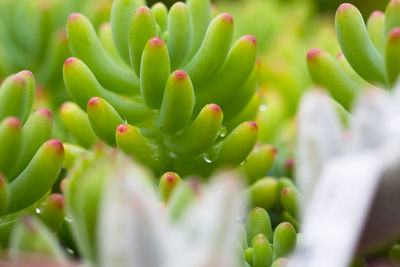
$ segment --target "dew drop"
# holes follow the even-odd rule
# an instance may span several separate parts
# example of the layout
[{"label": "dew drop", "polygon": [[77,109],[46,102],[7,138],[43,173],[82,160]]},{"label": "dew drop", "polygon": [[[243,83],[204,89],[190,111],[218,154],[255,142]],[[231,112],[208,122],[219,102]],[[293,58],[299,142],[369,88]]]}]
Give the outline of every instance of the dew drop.
[{"label": "dew drop", "polygon": [[37,210],[35,210],[37,214],[40,214],[41,212],[42,211],[38,208],[35,209]]},{"label": "dew drop", "polygon": [[227,132],[227,128],[224,126],[222,126],[219,133],[219,136],[222,137],[222,138],[226,136]]},{"label": "dew drop", "polygon": [[205,153],[204,152],[203,159],[206,161],[204,162],[210,163],[214,162],[217,158],[218,154],[214,149],[212,149],[210,150]]},{"label": "dew drop", "polygon": [[212,161],[209,157],[208,159],[208,154],[206,154],[208,153],[204,154],[203,159],[206,161],[204,162],[211,163],[212,163]]},{"label": "dew drop", "polygon": [[268,108],[267,107],[264,103],[263,105],[260,105],[259,108],[260,111],[264,111]]}]

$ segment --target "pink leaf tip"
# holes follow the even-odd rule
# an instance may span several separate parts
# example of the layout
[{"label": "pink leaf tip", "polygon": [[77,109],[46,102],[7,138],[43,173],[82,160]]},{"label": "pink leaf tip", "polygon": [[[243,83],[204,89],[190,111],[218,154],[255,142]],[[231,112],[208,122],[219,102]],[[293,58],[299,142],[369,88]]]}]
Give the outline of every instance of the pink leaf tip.
[{"label": "pink leaf tip", "polygon": [[281,193],[282,195],[286,195],[288,193],[289,189],[290,188],[286,188],[282,189]]},{"label": "pink leaf tip", "polygon": [[175,76],[176,80],[183,80],[187,78],[188,76],[186,72],[182,70],[176,70],[174,73],[174,78]]},{"label": "pink leaf tip", "polygon": [[243,37],[243,39],[248,41],[252,43],[256,46],[257,46],[257,39],[252,35],[247,35]]},{"label": "pink leaf tip", "polygon": [[223,13],[219,15],[222,19],[222,20],[226,21],[226,22],[231,24],[232,22],[233,24],[233,18],[230,14],[226,13]]},{"label": "pink leaf tip", "polygon": [[353,5],[349,3],[344,3],[340,5],[337,10],[338,13],[347,11],[347,10],[351,9],[355,9],[357,8]]},{"label": "pink leaf tip", "polygon": [[66,66],[70,65],[76,61],[78,60],[78,59],[74,57],[71,57],[69,58],[65,61],[64,66]]},{"label": "pink leaf tip", "polygon": [[164,45],[164,41],[160,38],[159,37],[155,37],[149,40],[149,46],[162,46]]},{"label": "pink leaf tip", "polygon": [[123,134],[128,131],[128,126],[126,124],[122,124],[117,127],[117,131],[119,134]]},{"label": "pink leaf tip", "polygon": [[60,210],[62,210],[64,207],[64,197],[63,195],[58,193],[53,193],[55,194],[51,194],[48,198],[51,203],[55,205],[54,206]]},{"label": "pink leaf tip", "polygon": [[101,99],[100,97],[93,97],[89,100],[88,105],[90,106],[99,104],[99,103]]},{"label": "pink leaf tip", "polygon": [[324,53],[324,50],[320,49],[314,49],[310,50],[307,54],[307,60],[315,60],[320,54]]},{"label": "pink leaf tip", "polygon": [[210,110],[220,113],[218,112],[221,112],[221,108],[216,104],[209,104],[208,106]]},{"label": "pink leaf tip", "polygon": [[5,122],[11,127],[18,129],[20,129],[22,126],[20,120],[16,117],[8,117]]},{"label": "pink leaf tip", "polygon": [[32,72],[28,70],[24,70],[19,73],[26,75],[27,75],[33,78],[34,78],[34,76]]},{"label": "pink leaf tip", "polygon": [[49,146],[54,147],[56,151],[60,154],[63,154],[64,152],[64,148],[62,142],[56,139],[52,139],[48,141],[45,143]]},{"label": "pink leaf tip", "polygon": [[46,109],[40,109],[36,111],[38,113],[46,116],[50,118],[52,118],[52,114],[50,110]]},{"label": "pink leaf tip", "polygon": [[400,27],[395,27],[397,28],[393,28],[390,32],[389,39],[391,41],[396,41],[400,39]]},{"label": "pink leaf tip", "polygon": [[377,11],[372,12],[370,16],[370,18],[380,17],[384,17],[384,13],[380,11],[376,10]]},{"label": "pink leaf tip", "polygon": [[253,121],[248,121],[247,124],[252,128],[256,130],[258,130],[258,125]]},{"label": "pink leaf tip", "polygon": [[82,14],[78,13],[71,13],[68,18],[67,21],[70,22],[71,22],[83,16]]}]

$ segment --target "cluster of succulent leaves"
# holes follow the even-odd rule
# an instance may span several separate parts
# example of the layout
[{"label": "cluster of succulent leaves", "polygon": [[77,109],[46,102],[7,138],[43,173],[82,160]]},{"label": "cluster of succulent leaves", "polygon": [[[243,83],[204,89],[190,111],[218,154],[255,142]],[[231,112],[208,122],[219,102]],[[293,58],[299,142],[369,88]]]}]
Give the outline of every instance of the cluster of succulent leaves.
[{"label": "cluster of succulent leaves", "polygon": [[[215,257],[213,249],[220,252],[220,266],[281,266],[295,246],[298,223],[298,193],[290,179],[265,177],[273,164],[277,151],[270,145],[258,144],[258,125],[253,122],[264,97],[258,90],[260,64],[256,62],[257,42],[251,35],[241,37],[233,43],[233,18],[228,14],[212,14],[209,0],[191,0],[173,5],[169,11],[161,2],[148,9],[143,1],[114,0],[111,11],[111,22],[101,25],[98,36],[89,20],[83,15],[74,13],[69,16],[65,33],[56,30],[67,11],[81,9],[80,2],[56,1],[49,6],[40,1],[22,1],[5,1],[9,16],[27,17],[24,23],[32,24],[32,33],[42,32],[43,38],[35,39],[25,29],[18,38],[10,33],[17,25],[1,24],[4,35],[1,45],[7,56],[1,56],[3,82],[0,89],[0,244],[7,256],[14,261],[36,254],[62,265],[68,265],[72,259],[108,267],[126,261],[124,266],[157,266],[157,256],[164,261],[163,254],[153,256],[154,246],[176,250],[165,261],[168,266],[187,266],[201,256],[205,262],[199,262],[199,266],[204,266]],[[39,74],[39,84],[59,87],[59,63],[70,53],[65,48],[67,41],[74,57],[65,61],[63,72],[65,84],[72,100],[61,105],[60,119],[70,135],[65,143],[50,138],[54,135],[51,112],[44,108],[32,112],[35,93],[35,82],[31,72],[23,71],[5,78],[7,74],[23,66],[28,66]],[[206,178],[222,166],[240,170],[250,185],[247,189],[234,185],[233,179],[211,179],[210,189],[196,180],[180,179],[193,174]],[[133,262],[123,244],[146,247],[148,253],[141,255],[143,247],[136,247],[137,260]],[[237,207],[245,205],[244,213],[253,208],[246,219],[237,221]],[[177,228],[159,233],[168,241],[157,243],[157,227]],[[192,231],[198,232],[196,249],[191,252],[188,248],[193,239]],[[151,174],[132,163],[132,158],[149,169]],[[109,149],[107,145],[117,147],[131,157]],[[163,222],[148,232],[142,227]],[[212,228],[205,222],[211,218],[217,218]],[[178,255],[184,249],[189,252],[185,260]],[[170,241],[178,236],[181,244],[171,245]],[[153,217],[152,213],[168,214],[166,218]],[[195,220],[189,215],[200,214],[202,220]],[[30,54],[24,64],[24,54],[19,49]],[[122,188],[133,190],[120,195]],[[223,237],[219,244],[214,237]],[[204,198],[209,200],[204,208]],[[150,236],[140,236],[143,231]],[[236,176],[228,172],[225,176]]]},{"label": "cluster of succulent leaves", "polygon": [[[61,142],[51,138],[53,121],[51,112],[46,109],[41,109],[31,112],[35,91],[35,79],[30,71],[22,71],[5,79],[0,88],[0,181],[1,185],[0,202],[0,237],[2,245],[7,244],[11,228],[21,212],[35,209],[36,202],[42,200],[47,209],[52,209],[45,203],[53,202],[52,197],[46,198],[60,174],[64,160],[64,148]],[[48,216],[46,211],[41,215]]]},{"label": "cluster of succulent leaves", "polygon": [[[64,266],[75,260],[91,265],[108,266],[174,267],[197,266],[279,267],[288,265],[287,258],[296,247],[300,215],[300,203],[306,203],[291,179],[267,177],[267,172],[280,176],[273,167],[277,152],[275,148],[258,140],[278,140],[280,146],[292,150],[296,128],[292,120],[282,125],[283,113],[294,115],[302,89],[269,94],[268,107],[262,106],[266,91],[258,89],[262,68],[257,59],[257,40],[251,35],[235,36],[232,16],[226,13],[217,14],[208,0],[191,0],[176,3],[169,9],[160,2],[148,8],[144,0],[117,0],[104,5],[111,14],[110,21],[98,26],[109,15],[93,8],[94,1],[49,1],[3,0],[0,12],[0,78],[5,78],[0,88],[0,243],[12,261],[36,253]],[[327,88],[339,105],[335,104],[346,121],[354,99],[366,87],[393,88],[400,71],[398,64],[400,1],[392,0],[385,13],[372,13],[366,27],[359,11],[349,3],[340,6],[336,15],[336,29],[342,52],[336,60],[323,50],[311,50],[307,57],[308,68],[314,82]],[[21,68],[27,66],[36,73],[40,84],[59,89],[62,76],[71,100],[60,107],[60,119],[68,134],[64,144],[54,138],[52,115],[46,108],[33,111],[35,83],[32,73],[25,71],[5,77]],[[310,171],[307,179],[317,180],[322,163],[314,165],[305,155],[299,162]],[[290,158],[285,163],[287,177],[293,177],[293,162]],[[388,252],[393,259],[400,258],[399,245],[394,245]],[[65,30],[58,30],[70,12],[84,12],[69,14]],[[185,178],[192,175],[210,180],[208,184],[201,180]],[[307,201],[313,191],[301,188]],[[323,132],[329,137],[340,132],[338,124],[333,133]],[[224,173],[215,177],[215,170],[226,168]],[[65,101],[65,97],[53,96],[59,101]],[[287,160],[288,152],[279,153]],[[312,113],[323,116],[323,110]],[[259,128],[264,132],[260,139]]]},{"label": "cluster of succulent leaves", "polygon": [[62,64],[70,55],[64,27],[66,19],[71,12],[83,12],[92,18],[96,24],[109,19],[110,0],[92,1],[94,0],[74,0],[70,1],[64,0],[47,1],[43,0],[1,0],[0,21],[0,79],[4,79],[5,77],[22,69],[28,69],[35,74],[37,82],[48,89],[47,93],[51,94],[51,100],[58,102],[65,100],[66,96],[62,81]]},{"label": "cluster of succulent leaves", "polygon": [[361,14],[356,7],[350,4],[343,4],[337,9],[335,20],[335,24],[337,36],[342,52],[338,56],[336,60],[325,51],[318,49],[314,49],[309,52],[307,56],[307,63],[310,74],[315,83],[328,89],[333,98],[348,111],[356,97],[366,87],[377,87],[389,89],[393,87],[397,81],[400,71],[399,64],[400,28],[400,2],[396,0],[392,0],[387,7],[385,13],[378,11],[373,12],[369,18],[366,24]]},{"label": "cluster of succulent leaves", "polygon": [[[81,14],[71,14],[67,22],[67,33],[69,45],[74,56],[65,62],[63,71],[65,84],[72,99],[78,105],[66,104],[66,108],[83,115],[74,118],[63,115],[65,121],[70,121],[66,126],[73,136],[82,143],[87,143],[86,131],[72,125],[89,123],[96,136],[108,144],[119,148],[153,170],[158,175],[169,170],[177,171],[182,175],[199,174],[206,177],[218,167],[225,166],[235,167],[242,163],[246,170],[246,158],[251,157],[259,162],[271,161],[272,153],[265,152],[268,148],[261,149],[257,152],[250,154],[257,141],[258,126],[253,122],[261,101],[261,96],[256,91],[259,78],[259,64],[256,64],[257,42],[253,36],[242,36],[233,45],[233,18],[228,14],[223,13],[212,18],[210,2],[206,0],[190,0],[185,4],[181,2],[174,4],[169,11],[160,3],[154,5],[151,9],[143,5],[143,1],[116,1],[112,5],[110,27],[103,27],[98,37],[89,20]],[[268,164],[253,164],[259,168],[256,179],[262,177],[268,170]]]},{"label": "cluster of succulent leaves", "polygon": [[[251,210],[244,222],[237,222],[237,217],[248,209],[238,210],[242,203],[245,188],[240,186],[240,178],[234,173],[221,174],[213,179],[209,185],[203,185],[197,179],[182,180],[177,173],[167,172],[157,181],[148,171],[137,165],[128,157],[103,145],[97,145],[95,149],[84,154],[61,184],[63,194],[53,194],[34,207],[40,211],[37,216],[25,215],[13,227],[9,243],[10,250],[9,256],[15,260],[27,255],[36,254],[61,264],[69,262],[74,256],[78,256],[85,262],[101,266],[177,266],[187,266],[191,263],[196,263],[200,266],[206,266],[211,261],[218,266],[246,266],[286,266],[288,256],[296,246],[297,236],[295,227],[288,222],[274,223],[265,209],[258,207]],[[282,204],[294,216],[296,212],[292,198],[283,199],[293,188],[291,183],[283,180],[279,183],[285,188],[280,196]],[[259,199],[265,195],[257,192]],[[58,240],[53,233],[57,233]]]}]

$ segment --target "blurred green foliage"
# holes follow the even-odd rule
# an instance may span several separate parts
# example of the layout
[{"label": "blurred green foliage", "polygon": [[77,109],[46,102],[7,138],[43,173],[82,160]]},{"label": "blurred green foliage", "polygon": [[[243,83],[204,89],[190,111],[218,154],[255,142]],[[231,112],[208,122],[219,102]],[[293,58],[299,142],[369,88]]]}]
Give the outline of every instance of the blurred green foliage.
[{"label": "blurred green foliage", "polygon": [[385,8],[389,0],[345,0],[347,1],[341,0],[315,0],[317,5],[321,11],[330,11],[334,12],[340,4],[346,2],[351,3],[359,8],[362,14],[367,17],[375,10],[379,10],[384,11]]},{"label": "blurred green foliage", "polygon": [[[379,10],[383,11],[389,1],[390,0],[312,0],[311,2],[314,2],[317,9],[321,12],[329,11],[334,12],[338,6],[342,3],[346,2],[351,3],[358,7],[365,16],[369,16],[369,14],[375,10]],[[248,2],[252,0],[214,0],[213,3],[216,4],[223,2],[225,3],[240,2]],[[305,2],[310,2],[309,0],[280,0],[281,3],[296,2],[302,3]],[[167,6],[171,6],[174,3],[179,1],[177,0],[162,0]],[[161,0],[148,0],[149,6]],[[271,2],[268,0],[264,0],[265,3]]]}]

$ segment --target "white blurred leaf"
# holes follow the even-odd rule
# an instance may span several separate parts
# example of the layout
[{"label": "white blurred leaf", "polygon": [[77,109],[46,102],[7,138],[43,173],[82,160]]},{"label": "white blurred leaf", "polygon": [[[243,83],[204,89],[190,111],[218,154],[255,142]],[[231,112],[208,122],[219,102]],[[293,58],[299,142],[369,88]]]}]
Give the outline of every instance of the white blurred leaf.
[{"label": "white blurred leaf", "polygon": [[[303,224],[303,238],[290,266],[326,266],[345,267],[350,261],[354,251],[357,247],[371,252],[381,248],[400,236],[400,218],[396,208],[400,203],[400,197],[398,193],[400,186],[400,86],[390,95],[376,89],[371,89],[365,92],[356,103],[351,126],[352,137],[349,151],[325,162],[321,168],[317,169],[320,173],[314,194],[306,213]],[[300,130],[309,121],[301,121]],[[306,155],[311,151],[307,151],[302,155]]]},{"label": "white blurred leaf", "polygon": [[203,192],[196,203],[187,212],[184,217],[174,229],[169,228],[170,240],[173,239],[176,245],[174,249],[179,249],[173,253],[167,253],[172,256],[169,259],[167,267],[212,267],[239,266],[240,263],[237,254],[237,242],[238,230],[236,220],[241,207],[246,204],[243,201],[242,188],[238,178],[233,173],[229,173],[224,176],[217,177]]},{"label": "white blurred leaf", "polygon": [[389,104],[386,94],[382,90],[374,89],[369,89],[361,95],[356,104],[354,110],[354,116],[351,122],[352,136],[352,150],[357,150],[370,149],[380,145],[386,140],[387,109]]},{"label": "white blurred leaf", "polygon": [[103,202],[103,207],[100,220],[101,224],[99,229],[101,258],[101,266],[108,267],[160,267],[165,259],[163,244],[163,221],[159,209],[159,205],[154,190],[147,180],[148,174],[141,169],[135,166],[127,164],[126,168],[121,164],[120,169],[109,183],[106,192]]},{"label": "white blurred leaf", "polygon": [[329,97],[323,91],[317,90],[306,92],[300,104],[298,119],[299,126],[298,137],[298,144],[296,152],[296,177],[298,186],[304,197],[304,203],[308,203],[323,167],[324,163],[340,154],[342,150],[341,141],[341,126],[334,107]]}]

